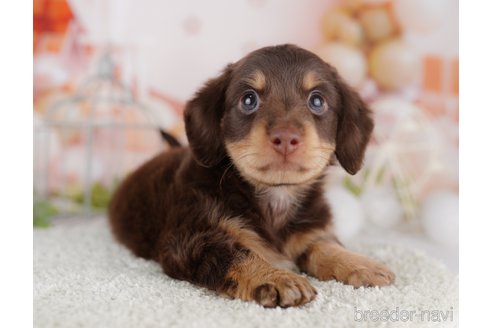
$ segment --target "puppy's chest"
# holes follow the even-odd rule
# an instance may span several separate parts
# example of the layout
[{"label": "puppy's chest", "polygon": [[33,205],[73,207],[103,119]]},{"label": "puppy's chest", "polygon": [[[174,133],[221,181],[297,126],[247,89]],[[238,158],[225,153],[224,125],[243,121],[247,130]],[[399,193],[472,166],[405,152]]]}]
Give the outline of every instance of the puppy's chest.
[{"label": "puppy's chest", "polygon": [[287,187],[275,187],[261,192],[258,197],[261,213],[270,229],[273,230],[277,230],[283,227],[295,214],[298,208],[300,201],[300,193]]}]

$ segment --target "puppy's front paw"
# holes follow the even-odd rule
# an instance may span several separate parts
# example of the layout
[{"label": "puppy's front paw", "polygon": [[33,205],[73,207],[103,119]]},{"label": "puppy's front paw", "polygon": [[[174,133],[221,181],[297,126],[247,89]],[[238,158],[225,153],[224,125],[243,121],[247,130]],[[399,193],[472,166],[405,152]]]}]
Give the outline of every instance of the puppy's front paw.
[{"label": "puppy's front paw", "polygon": [[362,258],[355,262],[352,270],[348,270],[345,275],[341,280],[345,283],[353,286],[357,288],[362,286],[367,287],[384,286],[389,285],[393,283],[395,279],[395,274],[388,268],[384,265],[376,261],[366,258]]},{"label": "puppy's front paw", "polygon": [[265,307],[274,307],[279,306],[284,307],[299,306],[307,303],[314,299],[317,293],[315,289],[311,285],[305,278],[296,274],[288,272],[275,272],[269,281],[256,287],[253,292],[253,297],[256,302]]}]

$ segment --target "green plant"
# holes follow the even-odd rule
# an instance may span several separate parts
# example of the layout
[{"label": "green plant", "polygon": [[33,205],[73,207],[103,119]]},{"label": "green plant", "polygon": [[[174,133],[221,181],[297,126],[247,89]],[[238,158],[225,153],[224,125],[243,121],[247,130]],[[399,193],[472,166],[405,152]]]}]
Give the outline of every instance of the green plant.
[{"label": "green plant", "polygon": [[38,200],[34,201],[33,208],[33,227],[46,227],[50,226],[50,222],[51,218],[58,214],[58,209],[50,203],[44,200]]},{"label": "green plant", "polygon": [[[90,203],[93,209],[105,209],[109,204],[111,197],[111,193],[110,189],[99,182],[95,182],[91,187],[91,198]],[[82,190],[77,190],[68,194],[70,198],[74,201],[79,204],[83,204],[85,195]]]}]

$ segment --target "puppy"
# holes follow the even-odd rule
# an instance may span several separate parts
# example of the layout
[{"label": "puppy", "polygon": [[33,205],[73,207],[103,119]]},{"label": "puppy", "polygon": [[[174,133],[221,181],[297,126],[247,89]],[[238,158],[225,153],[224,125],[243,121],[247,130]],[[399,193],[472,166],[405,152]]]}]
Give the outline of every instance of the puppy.
[{"label": "puppy", "polygon": [[355,174],[361,167],[365,150],[373,128],[371,113],[356,93],[340,78],[335,69],[310,52],[290,44],[259,49],[225,68],[221,75],[211,80],[188,102],[184,114],[189,147],[177,147],[157,156],[139,168],[124,181],[116,192],[109,207],[109,218],[115,237],[138,256],[157,261],[168,276],[211,289],[227,297],[256,302],[266,307],[286,307],[302,305],[314,299],[317,292],[304,277],[295,272],[296,268],[321,280],[333,279],[355,287],[388,285],[394,281],[394,274],[382,264],[347,250],[339,243],[333,232],[331,213],[323,195],[323,176],[334,157],[348,173]]}]

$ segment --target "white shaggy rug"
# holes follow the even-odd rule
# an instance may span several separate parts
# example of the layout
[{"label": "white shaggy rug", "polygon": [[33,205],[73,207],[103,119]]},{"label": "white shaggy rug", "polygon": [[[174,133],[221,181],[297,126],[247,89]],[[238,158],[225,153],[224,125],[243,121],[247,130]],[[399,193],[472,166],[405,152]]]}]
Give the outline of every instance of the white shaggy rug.
[{"label": "white shaggy rug", "polygon": [[323,282],[309,278],[318,293],[316,300],[300,308],[277,309],[265,309],[255,304],[224,299],[207,290],[167,277],[156,263],[137,258],[113,240],[105,220],[99,219],[67,225],[61,224],[51,228],[34,230],[34,327],[200,327],[379,327],[414,326],[453,327],[458,325],[458,277],[450,272],[441,264],[415,251],[388,244],[375,244],[353,245],[349,247],[383,261],[396,273],[396,284],[389,287],[356,289],[333,281]]}]

